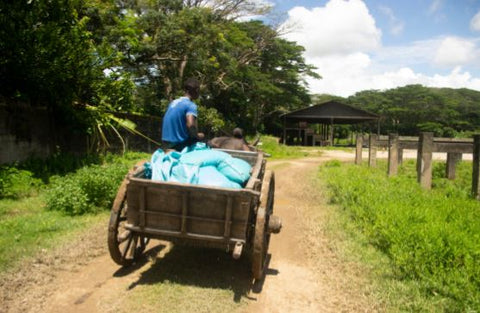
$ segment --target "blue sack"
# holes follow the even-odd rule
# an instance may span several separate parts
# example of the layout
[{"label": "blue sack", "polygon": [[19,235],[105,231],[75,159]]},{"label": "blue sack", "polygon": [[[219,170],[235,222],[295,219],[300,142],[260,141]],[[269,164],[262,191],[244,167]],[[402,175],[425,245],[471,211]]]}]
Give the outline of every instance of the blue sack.
[{"label": "blue sack", "polygon": [[182,183],[197,184],[198,184],[199,176],[199,171],[200,167],[197,165],[186,164],[178,163],[172,168],[171,175],[169,181]]},{"label": "blue sack", "polygon": [[151,160],[152,172],[152,180],[165,181],[169,181],[172,174],[172,168],[178,164],[180,156],[180,153],[176,152],[176,151],[166,154],[159,148],[152,156]]},{"label": "blue sack", "polygon": [[227,158],[221,161],[217,167],[218,170],[229,179],[234,182],[241,184],[245,183],[250,177],[250,172],[252,168],[249,163],[241,159],[232,157],[231,158]]},{"label": "blue sack", "polygon": [[145,162],[144,165],[144,178],[147,179],[151,179],[152,177],[152,167],[150,162]]},{"label": "blue sack", "polygon": [[204,150],[211,149],[205,144],[207,143],[200,142],[196,142],[196,143],[189,146],[186,146],[181,152],[181,154],[189,153],[190,152],[200,150]]},{"label": "blue sack", "polygon": [[231,181],[221,173],[213,166],[206,166],[200,168],[199,172],[199,176],[198,185],[203,185],[217,187],[230,188],[241,189],[242,187],[237,183]]},{"label": "blue sack", "polygon": [[188,164],[201,166],[216,166],[223,160],[227,158],[232,158],[229,154],[225,152],[216,150],[207,149],[205,150],[197,150],[190,152],[182,154],[180,158],[180,162],[184,164]]}]

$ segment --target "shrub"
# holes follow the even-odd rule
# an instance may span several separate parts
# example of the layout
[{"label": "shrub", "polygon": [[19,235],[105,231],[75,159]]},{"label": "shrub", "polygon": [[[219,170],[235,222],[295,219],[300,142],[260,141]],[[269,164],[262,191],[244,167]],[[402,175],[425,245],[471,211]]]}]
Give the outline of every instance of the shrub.
[{"label": "shrub", "polygon": [[52,186],[47,193],[46,202],[47,209],[61,211],[67,214],[76,215],[94,212],[100,209],[109,209],[117,192],[119,186],[129,167],[126,165],[118,163],[109,165],[93,165],[82,168],[75,173],[69,174],[64,177],[55,177],[52,181]]},{"label": "shrub", "polygon": [[68,153],[63,153],[57,152],[45,159],[34,158],[30,158],[25,161],[18,164],[18,168],[27,170],[33,173],[35,177],[42,179],[45,183],[49,183],[50,176],[57,175],[65,175],[82,167],[94,164],[100,164],[102,161],[102,155],[96,154],[92,154],[80,156]]},{"label": "shrub", "polygon": [[0,198],[19,198],[27,196],[38,190],[42,185],[42,181],[33,177],[33,174],[29,171],[25,170],[21,170],[15,167],[4,166],[0,168]]}]

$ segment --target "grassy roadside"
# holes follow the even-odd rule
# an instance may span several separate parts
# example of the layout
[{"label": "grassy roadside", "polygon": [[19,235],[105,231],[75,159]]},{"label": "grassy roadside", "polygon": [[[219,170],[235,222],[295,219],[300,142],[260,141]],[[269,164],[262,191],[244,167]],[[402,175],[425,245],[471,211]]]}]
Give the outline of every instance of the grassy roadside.
[{"label": "grassy roadside", "polygon": [[320,187],[328,189],[328,193],[333,209],[326,229],[336,246],[345,258],[362,263],[371,277],[372,283],[370,292],[374,294],[380,306],[380,311],[395,312],[478,312],[480,303],[478,298],[480,292],[478,267],[480,247],[477,239],[480,228],[479,220],[480,204],[476,201],[468,198],[469,164],[463,161],[457,172],[458,179],[450,182],[443,177],[443,164],[437,163],[434,169],[434,187],[432,191],[423,191],[416,182],[414,162],[406,162],[402,168],[398,177],[387,179],[386,174],[386,164],[379,161],[379,167],[375,169],[332,161],[320,169]]},{"label": "grassy roadside", "polygon": [[45,207],[43,196],[37,196],[15,201],[6,199],[0,200],[0,212],[5,212],[0,217],[0,273],[10,270],[15,270],[16,266],[23,260],[33,257],[37,254],[47,251],[65,242],[74,237],[79,233],[87,230],[93,225],[97,223],[104,222],[108,217],[108,212],[105,211],[97,214],[90,214],[74,217],[68,216],[57,211],[47,211],[43,208]]},{"label": "grassy roadside", "polygon": [[[44,253],[66,242],[95,225],[108,220],[110,206],[120,183],[127,170],[138,160],[149,156],[146,154],[128,153],[122,157],[107,154],[101,164],[88,165],[64,175],[54,175],[48,176],[48,183],[38,185],[38,180],[29,172],[25,170],[19,171],[13,167],[7,168],[8,176],[3,176],[4,188],[5,193],[13,196],[0,199],[0,274],[9,270],[14,271],[16,267],[24,261],[40,253]],[[21,190],[20,194],[12,191]],[[42,176],[47,173],[44,169]]]}]

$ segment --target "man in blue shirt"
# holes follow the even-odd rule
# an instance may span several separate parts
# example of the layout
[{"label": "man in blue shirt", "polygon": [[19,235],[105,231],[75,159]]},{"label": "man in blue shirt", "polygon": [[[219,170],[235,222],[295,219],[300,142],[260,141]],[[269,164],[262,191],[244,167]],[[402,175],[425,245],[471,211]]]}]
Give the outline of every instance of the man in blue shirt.
[{"label": "man in blue shirt", "polygon": [[185,95],[182,97],[175,100],[170,103],[162,122],[162,140],[165,150],[173,149],[178,151],[182,151],[187,146],[191,145],[204,138],[203,133],[198,133],[197,116],[197,107],[193,101],[199,97],[200,82],[194,78],[188,78],[184,85]]}]

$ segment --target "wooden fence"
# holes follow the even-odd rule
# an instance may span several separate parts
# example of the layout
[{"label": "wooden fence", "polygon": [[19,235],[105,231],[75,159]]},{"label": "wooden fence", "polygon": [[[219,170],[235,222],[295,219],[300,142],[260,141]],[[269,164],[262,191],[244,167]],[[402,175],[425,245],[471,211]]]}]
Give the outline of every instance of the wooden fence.
[{"label": "wooden fence", "polygon": [[419,137],[399,137],[398,134],[391,134],[387,137],[380,137],[373,133],[368,137],[368,141],[365,141],[363,135],[357,135],[355,164],[362,164],[362,149],[365,143],[369,147],[368,160],[368,165],[375,168],[378,148],[388,148],[388,176],[393,176],[397,174],[399,165],[403,159],[403,149],[417,150],[417,180],[423,188],[431,189],[432,177],[432,157],[434,152],[441,152],[447,154],[446,163],[446,177],[449,179],[455,179],[456,164],[461,160],[463,154],[473,154],[472,167],[472,196],[480,201],[480,135],[475,135],[473,140],[469,139],[434,138],[432,132],[422,132]]}]

